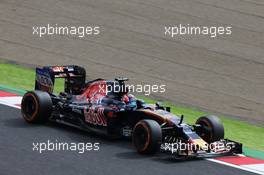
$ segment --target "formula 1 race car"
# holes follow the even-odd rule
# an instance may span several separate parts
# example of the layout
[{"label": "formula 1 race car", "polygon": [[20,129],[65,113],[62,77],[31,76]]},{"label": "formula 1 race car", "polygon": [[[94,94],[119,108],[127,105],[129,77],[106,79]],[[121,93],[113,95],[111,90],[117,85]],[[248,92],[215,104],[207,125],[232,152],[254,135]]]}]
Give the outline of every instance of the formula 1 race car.
[{"label": "formula 1 race car", "polygon": [[[147,104],[142,100],[136,98],[130,93],[125,83],[128,79],[124,78],[118,78],[111,80],[98,79],[86,82],[86,72],[84,68],[73,65],[68,66],[48,66],[40,68],[36,68],[36,73],[35,90],[27,92],[23,97],[21,106],[22,116],[29,123],[44,123],[48,121],[52,121],[85,130],[103,134],[111,138],[131,138],[136,149],[139,153],[146,154],[152,154],[158,151],[171,153],[175,156],[193,156],[197,157],[201,156],[221,155],[237,153],[242,153],[242,144],[228,139],[224,139],[224,128],[219,118],[215,116],[204,116],[199,118],[194,125],[189,125],[183,121],[183,116],[178,117],[170,112],[170,107],[165,107],[159,103],[153,104]],[[53,93],[55,78],[65,78],[64,91],[56,95]]]}]

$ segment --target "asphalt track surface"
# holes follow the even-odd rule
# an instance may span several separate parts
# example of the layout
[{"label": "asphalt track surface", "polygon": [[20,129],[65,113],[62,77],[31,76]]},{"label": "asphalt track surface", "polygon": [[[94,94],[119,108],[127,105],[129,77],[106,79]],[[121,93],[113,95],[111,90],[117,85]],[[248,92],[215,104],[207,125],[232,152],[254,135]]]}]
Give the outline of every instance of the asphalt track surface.
[{"label": "asphalt track surface", "polygon": [[[0,175],[7,175],[22,174],[47,175],[54,174],[58,175],[73,174],[75,175],[90,174],[102,175],[107,174],[131,174],[135,175],[140,174],[152,175],[159,174],[167,174],[202,175],[206,174],[211,175],[235,175],[233,174],[245,175],[254,174],[248,172],[230,167],[205,160],[193,160],[185,161],[173,160],[168,157],[163,155],[151,156],[146,156],[138,155],[133,149],[130,142],[117,140],[113,141],[107,140],[100,136],[95,136],[94,134],[82,132],[78,130],[50,123],[46,125],[31,125],[25,122],[21,117],[20,110],[6,106],[0,105],[0,138],[1,142],[0,147]],[[40,153],[33,150],[33,142],[47,142],[47,140],[74,143],[100,142],[100,151],[87,152],[80,154],[75,151],[53,151]]]},{"label": "asphalt track surface", "polygon": [[[264,125],[264,57],[264,3],[260,0],[133,0],[27,0],[21,1],[13,0],[0,0],[0,59],[35,65],[78,64],[86,67],[89,80],[100,77],[112,79],[117,76],[125,76],[130,78],[132,83],[161,84],[167,84],[166,94],[154,94],[153,97],[165,99],[175,103],[195,107],[216,113],[220,113]],[[32,27],[49,24],[69,25],[99,25],[102,33],[98,36],[90,36],[83,38],[62,36],[46,37],[41,38],[32,35]],[[171,38],[164,35],[164,26],[171,26],[181,24],[189,24],[195,26],[232,26],[232,36],[220,36],[215,39],[205,36],[187,36]]]}]

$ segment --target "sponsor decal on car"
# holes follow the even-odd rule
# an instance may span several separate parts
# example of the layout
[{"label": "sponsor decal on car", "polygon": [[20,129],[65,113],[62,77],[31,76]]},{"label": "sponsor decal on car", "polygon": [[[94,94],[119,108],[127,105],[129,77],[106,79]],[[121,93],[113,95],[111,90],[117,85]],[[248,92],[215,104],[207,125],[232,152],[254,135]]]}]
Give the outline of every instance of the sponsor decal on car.
[{"label": "sponsor decal on car", "polygon": [[39,89],[44,90],[42,91],[52,92],[53,88],[53,83],[50,76],[48,72],[43,69],[37,68],[36,71],[37,72],[36,75],[36,80],[38,83]]},{"label": "sponsor decal on car", "polygon": [[84,111],[85,121],[89,123],[94,125],[107,126],[107,124],[104,113],[104,108],[102,107],[94,108],[96,107],[91,107],[87,109],[84,109]]},{"label": "sponsor decal on car", "polygon": [[62,66],[56,66],[51,69],[55,72],[64,72],[64,67]]}]

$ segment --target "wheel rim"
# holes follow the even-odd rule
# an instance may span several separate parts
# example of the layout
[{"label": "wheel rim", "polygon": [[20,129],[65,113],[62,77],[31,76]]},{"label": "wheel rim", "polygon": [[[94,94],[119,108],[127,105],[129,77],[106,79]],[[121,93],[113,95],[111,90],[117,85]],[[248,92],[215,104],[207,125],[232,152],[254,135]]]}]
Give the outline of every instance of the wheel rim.
[{"label": "wheel rim", "polygon": [[133,140],[134,144],[138,150],[140,152],[144,151],[147,147],[149,143],[149,134],[145,127],[144,126],[140,124],[141,125],[136,126],[136,128],[133,135]]},{"label": "wheel rim", "polygon": [[31,95],[29,95],[23,100],[22,105],[22,110],[24,114],[24,116],[27,117],[25,118],[29,120],[33,118],[37,111],[37,106],[36,99]]},{"label": "wheel rim", "polygon": [[203,126],[204,126],[208,127],[211,131],[208,133],[202,133],[201,136],[205,141],[210,142],[211,142],[211,141],[213,137],[213,133],[212,126],[207,121],[203,120],[198,123],[201,124]]}]

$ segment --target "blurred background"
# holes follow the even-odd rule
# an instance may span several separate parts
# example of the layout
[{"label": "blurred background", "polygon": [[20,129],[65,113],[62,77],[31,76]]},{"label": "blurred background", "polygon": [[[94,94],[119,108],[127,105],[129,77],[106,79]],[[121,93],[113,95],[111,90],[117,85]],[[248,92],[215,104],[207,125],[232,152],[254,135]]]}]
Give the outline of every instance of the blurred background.
[{"label": "blurred background", "polygon": [[[166,93],[151,94],[151,97],[168,101],[176,104],[227,115],[244,120],[264,125],[264,44],[264,1],[258,0],[130,0],[25,0],[18,1],[13,0],[0,0],[0,60],[33,67],[37,65],[52,65],[75,64],[83,66],[87,69],[88,79],[103,78],[112,79],[118,76],[130,77],[131,83],[150,84],[166,84]],[[232,35],[222,35],[215,38],[198,35],[169,37],[164,34],[164,27],[178,25],[181,24],[195,26],[232,26]],[[73,36],[57,35],[39,37],[33,34],[32,26],[46,26],[47,24],[65,26],[100,26],[100,34],[88,36],[81,38]]]}]

